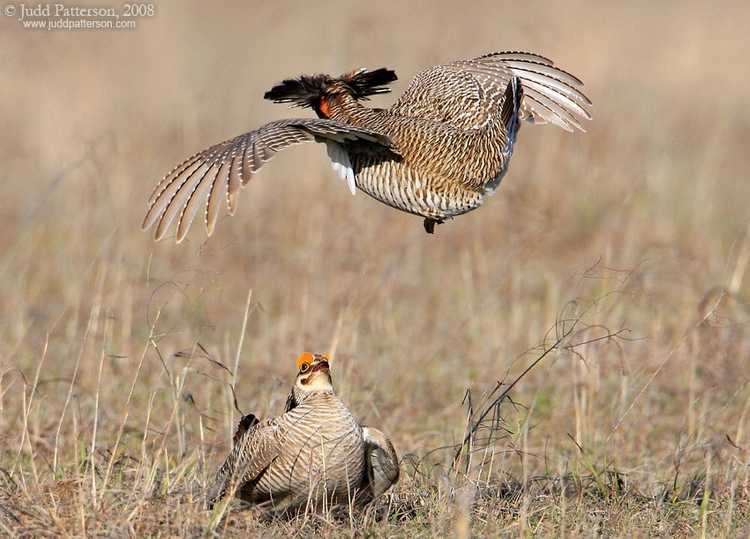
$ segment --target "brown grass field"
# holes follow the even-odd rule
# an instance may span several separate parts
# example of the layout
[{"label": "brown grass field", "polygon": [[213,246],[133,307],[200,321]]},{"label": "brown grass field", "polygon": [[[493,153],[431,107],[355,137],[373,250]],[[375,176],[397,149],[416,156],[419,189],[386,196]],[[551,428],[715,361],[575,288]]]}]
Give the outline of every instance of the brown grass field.
[{"label": "brown grass field", "polygon": [[[400,537],[457,536],[750,536],[750,149],[749,7],[744,2],[574,2],[382,2],[264,3],[157,2],[155,14],[128,31],[31,31],[10,17],[0,17],[1,135],[0,240],[0,535],[73,537],[336,536]],[[261,99],[264,90],[288,75],[385,66],[397,69],[396,95],[421,67],[506,48],[541,52],[583,79],[595,107],[587,133],[571,135],[553,127],[523,126],[510,172],[496,195],[480,209],[425,234],[419,218],[391,210],[361,194],[353,197],[335,176],[320,145],[297,147],[276,158],[242,193],[237,216],[221,219],[210,241],[197,226],[178,247],[170,238],[157,244],[139,229],[147,198],[156,181],[184,156],[271,120],[301,113]],[[238,406],[264,417],[280,412],[295,373],[293,359],[303,350],[333,352],[336,389],[364,421],[390,433],[402,458],[402,480],[364,513],[316,514],[273,520],[232,503],[225,513],[205,511],[202,491],[230,446]],[[509,383],[547,350],[545,357],[493,408],[497,382]],[[390,94],[372,102],[385,107],[396,97]]]}]

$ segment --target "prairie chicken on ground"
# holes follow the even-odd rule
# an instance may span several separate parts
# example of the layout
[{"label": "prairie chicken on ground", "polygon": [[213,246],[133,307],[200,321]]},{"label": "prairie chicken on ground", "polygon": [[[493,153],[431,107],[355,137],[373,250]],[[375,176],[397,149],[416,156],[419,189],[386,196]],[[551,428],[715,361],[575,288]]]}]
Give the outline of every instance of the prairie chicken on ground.
[{"label": "prairie chicken on ground", "polygon": [[387,84],[397,79],[395,72],[382,68],[372,71],[362,69],[337,77],[321,74],[286,80],[266,92],[265,99],[313,109],[318,118],[280,120],[268,124],[193,155],[166,175],[151,195],[143,225],[144,229],[156,224],[155,237],[160,240],[176,217],[176,242],[183,240],[201,204],[208,236],[212,233],[224,198],[229,214],[235,213],[238,192],[276,152],[294,144],[308,141],[325,142],[334,170],[345,180],[353,194],[357,188],[389,206],[424,217],[425,230],[432,234],[434,225],[479,207],[486,196],[493,193],[506,173],[522,119],[534,123],[552,123],[568,131],[582,128],[580,119],[590,119],[590,100],[581,92],[582,82],[574,76],[554,66],[552,60],[527,52],[501,52],[433,67],[418,74],[394,105],[387,109],[365,107],[361,102],[373,95],[388,92]]},{"label": "prairie chicken on ground", "polygon": [[296,360],[299,371],[282,416],[260,422],[252,414],[242,418],[234,438],[234,447],[220,468],[208,494],[209,508],[232,491],[241,499],[276,511],[331,507],[340,504],[364,505],[376,498],[397,482],[399,475],[398,457],[389,439],[377,429],[362,426],[334,393],[327,356],[304,353]]}]

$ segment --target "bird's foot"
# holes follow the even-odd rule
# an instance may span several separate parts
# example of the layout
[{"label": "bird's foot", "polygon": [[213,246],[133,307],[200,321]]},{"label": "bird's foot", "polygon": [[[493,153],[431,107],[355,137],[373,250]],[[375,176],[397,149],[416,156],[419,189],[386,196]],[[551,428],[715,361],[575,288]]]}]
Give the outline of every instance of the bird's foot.
[{"label": "bird's foot", "polygon": [[436,224],[441,224],[445,221],[441,219],[425,218],[423,223],[426,233],[430,234],[434,234],[434,229]]}]

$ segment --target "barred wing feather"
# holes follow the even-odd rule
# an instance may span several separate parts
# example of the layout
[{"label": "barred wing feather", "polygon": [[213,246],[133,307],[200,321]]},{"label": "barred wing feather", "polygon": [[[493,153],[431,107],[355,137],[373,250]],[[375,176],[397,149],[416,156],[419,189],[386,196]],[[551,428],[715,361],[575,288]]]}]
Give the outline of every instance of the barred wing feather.
[{"label": "barred wing feather", "polygon": [[509,81],[514,75],[521,80],[523,90],[522,119],[535,123],[552,123],[568,131],[575,129],[583,130],[580,119],[592,119],[589,110],[591,102],[581,89],[583,84],[578,78],[555,66],[551,60],[536,54],[521,52],[500,52],[429,68],[416,76],[407,89],[391,109],[395,113],[450,123],[463,129],[481,126],[487,114],[498,106]]},{"label": "barred wing feather", "polygon": [[222,197],[225,201],[229,215],[235,214],[239,189],[247,184],[255,173],[280,150],[299,143],[310,141],[345,145],[354,143],[374,146],[376,150],[397,156],[398,152],[387,137],[370,130],[326,119],[289,119],[269,123],[259,128],[211,147],[192,156],[170,171],[157,186],[149,199],[147,212],[142,224],[144,230],[156,224],[154,236],[157,240],[163,237],[173,221],[177,218],[176,237],[178,243],[184,239],[199,209],[201,200],[205,200],[203,214],[207,235],[212,235],[220,210]]}]

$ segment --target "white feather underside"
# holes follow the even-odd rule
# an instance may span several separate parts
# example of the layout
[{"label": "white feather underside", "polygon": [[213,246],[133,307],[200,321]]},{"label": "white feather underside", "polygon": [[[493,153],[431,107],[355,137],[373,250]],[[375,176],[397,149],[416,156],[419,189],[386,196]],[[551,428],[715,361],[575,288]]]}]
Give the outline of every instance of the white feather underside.
[{"label": "white feather underside", "polygon": [[352,195],[356,194],[356,187],[355,176],[351,162],[347,153],[343,146],[334,142],[326,142],[327,153],[333,169],[346,183]]}]

